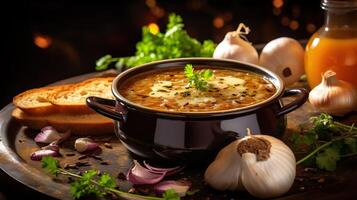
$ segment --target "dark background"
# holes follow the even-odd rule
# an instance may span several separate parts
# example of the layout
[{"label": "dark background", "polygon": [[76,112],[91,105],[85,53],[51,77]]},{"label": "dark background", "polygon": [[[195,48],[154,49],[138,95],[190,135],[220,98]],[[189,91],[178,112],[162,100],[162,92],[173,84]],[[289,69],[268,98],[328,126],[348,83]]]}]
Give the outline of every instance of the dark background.
[{"label": "dark background", "polygon": [[265,43],[277,37],[286,36],[298,39],[306,39],[323,24],[324,12],[319,6],[320,0],[211,0],[157,0],[109,1],[105,0],[95,1],[33,0],[16,4],[13,12],[3,17],[8,25],[3,25],[5,32],[10,34],[2,40],[10,46],[6,50],[6,63],[2,67],[2,73],[7,79],[3,84],[0,106],[2,107],[11,102],[13,96],[27,89],[43,86],[50,83],[76,75],[95,71],[95,60],[108,53],[114,56],[129,56],[135,52],[135,45],[141,38],[141,27],[153,23],[159,24],[160,31],[165,31],[168,14],[174,12],[182,16],[188,33],[199,40],[212,39],[217,43],[222,40],[226,32],[236,29],[239,23],[243,22],[252,29],[247,38],[254,44]]},{"label": "dark background", "polygon": [[[236,29],[241,21],[251,28],[251,32],[248,36],[249,41],[256,45],[266,43],[275,38],[283,36],[291,37],[300,40],[308,39],[323,23],[324,13],[319,6],[320,0],[189,0],[158,0],[112,1],[103,0],[95,1],[34,0],[19,2],[11,6],[11,12],[7,6],[2,6],[3,15],[2,32],[6,34],[2,41],[3,55],[0,104],[1,108],[8,104],[16,94],[31,88],[38,87],[60,80],[85,73],[94,72],[95,60],[108,53],[114,56],[128,56],[135,53],[135,45],[141,38],[141,27],[153,23],[157,24],[162,32],[165,31],[168,14],[174,12],[182,16],[186,29],[191,36],[199,40],[212,39],[217,43],[222,40],[226,32]],[[1,190],[8,199],[13,199],[23,195],[35,195],[30,190],[26,190],[16,183],[12,183],[11,179],[2,175]]]}]

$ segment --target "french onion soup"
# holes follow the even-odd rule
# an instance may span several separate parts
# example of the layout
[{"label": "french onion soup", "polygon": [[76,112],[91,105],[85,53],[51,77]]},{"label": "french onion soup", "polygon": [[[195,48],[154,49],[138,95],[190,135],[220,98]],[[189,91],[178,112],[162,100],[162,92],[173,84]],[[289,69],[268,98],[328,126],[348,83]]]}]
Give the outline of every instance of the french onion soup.
[{"label": "french onion soup", "polygon": [[258,103],[274,95],[276,88],[271,82],[260,75],[250,72],[239,70],[234,70],[229,68],[201,67],[197,67],[194,71],[192,66],[186,66],[184,71],[182,67],[167,69],[162,69],[137,75],[130,78],[120,85],[119,92],[125,98],[134,103],[154,110],[178,112],[207,112],[228,110],[232,109],[239,108]]}]

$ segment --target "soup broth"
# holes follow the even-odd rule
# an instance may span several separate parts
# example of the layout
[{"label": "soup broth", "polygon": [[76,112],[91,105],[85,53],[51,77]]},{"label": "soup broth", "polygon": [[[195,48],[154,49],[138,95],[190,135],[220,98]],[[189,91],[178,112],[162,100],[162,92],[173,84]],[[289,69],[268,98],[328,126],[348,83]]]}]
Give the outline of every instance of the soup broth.
[{"label": "soup broth", "polygon": [[209,84],[205,91],[201,91],[193,87],[189,86],[188,81],[185,77],[183,68],[177,68],[162,70],[157,70],[149,73],[145,73],[134,76],[125,81],[119,88],[119,93],[128,100],[132,102],[151,109],[163,111],[184,112],[204,112],[219,111],[239,108],[258,103],[272,96],[276,93],[276,88],[270,81],[266,80],[263,76],[250,72],[221,68],[198,68],[194,71],[209,69],[213,70],[214,76],[206,82]]}]

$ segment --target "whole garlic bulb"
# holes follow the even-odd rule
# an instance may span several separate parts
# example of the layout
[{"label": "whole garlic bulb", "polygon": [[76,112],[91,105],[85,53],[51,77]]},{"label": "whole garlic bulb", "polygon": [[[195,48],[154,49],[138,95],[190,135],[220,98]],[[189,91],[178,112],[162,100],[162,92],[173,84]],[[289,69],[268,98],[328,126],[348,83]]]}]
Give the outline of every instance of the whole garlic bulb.
[{"label": "whole garlic bulb", "polygon": [[322,82],[310,91],[309,96],[309,100],[311,104],[322,111],[332,115],[342,116],[356,109],[357,105],[357,94],[356,90],[352,85],[347,82],[337,79],[335,71],[327,70],[322,76]]},{"label": "whole garlic bulb", "polygon": [[205,173],[204,177],[206,182],[212,187],[218,190],[246,190],[253,196],[261,198],[268,198],[280,196],[289,190],[294,181],[296,170],[296,161],[293,153],[288,146],[281,141],[271,136],[263,135],[252,135],[248,132],[248,136],[233,142],[221,150],[214,161],[210,164]]},{"label": "whole garlic bulb", "polygon": [[288,85],[293,83],[299,80],[304,73],[304,50],[300,43],[294,39],[286,37],[280,37],[269,42],[263,49],[260,55],[259,62],[260,65],[274,72],[280,76],[284,81]]},{"label": "whole garlic bulb", "polygon": [[[256,50],[250,43],[245,40],[244,40],[240,37],[244,37],[244,35],[249,34],[250,30],[248,26],[247,28],[242,22],[238,27],[236,31],[230,32],[228,32],[225,36],[224,40],[219,43],[216,48],[213,55],[213,58],[217,58],[230,59],[246,62],[254,64],[258,64],[259,59],[258,58],[258,54]],[[240,30],[244,29],[244,31]]]}]

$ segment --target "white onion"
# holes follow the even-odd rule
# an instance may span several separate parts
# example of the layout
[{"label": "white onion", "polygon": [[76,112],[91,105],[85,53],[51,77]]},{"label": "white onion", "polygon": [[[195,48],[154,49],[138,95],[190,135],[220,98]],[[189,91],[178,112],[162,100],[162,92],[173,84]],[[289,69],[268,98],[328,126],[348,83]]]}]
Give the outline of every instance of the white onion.
[{"label": "white onion", "polygon": [[[231,59],[239,61],[246,62],[254,64],[258,64],[258,54],[256,50],[250,43],[243,39],[241,38],[243,37],[250,32],[250,28],[241,23],[237,29],[237,30],[232,32],[228,32],[225,36],[224,40],[219,43],[216,48],[213,55],[213,58],[216,58]],[[245,31],[240,31],[243,29]]]},{"label": "white onion", "polygon": [[260,55],[259,62],[260,65],[274,72],[280,76],[284,81],[288,85],[293,83],[299,80],[304,73],[304,50],[300,43],[294,39],[286,37],[280,37],[269,42],[263,49]]}]

